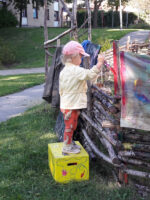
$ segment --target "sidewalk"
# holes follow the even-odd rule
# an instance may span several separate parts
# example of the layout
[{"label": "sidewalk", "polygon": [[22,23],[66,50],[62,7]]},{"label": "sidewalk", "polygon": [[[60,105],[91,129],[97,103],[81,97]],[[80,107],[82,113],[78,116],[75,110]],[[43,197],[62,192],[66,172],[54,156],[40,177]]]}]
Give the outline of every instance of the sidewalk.
[{"label": "sidewalk", "polygon": [[0,75],[10,75],[25,74],[40,73],[45,73],[45,68],[43,67],[39,68],[32,68],[24,69],[26,68],[22,69],[18,69],[4,70],[0,70]]},{"label": "sidewalk", "polygon": [[44,88],[44,84],[36,86],[33,87],[20,92],[13,94],[1,97],[0,98],[0,122],[6,121],[7,120],[12,117],[19,115],[29,108],[35,105],[41,104],[44,100],[42,98]]},{"label": "sidewalk", "polygon": [[135,41],[139,43],[144,43],[150,36],[150,30],[147,30],[143,31],[139,31],[131,32],[126,35],[119,40],[120,47],[121,46],[126,45],[128,37],[129,35],[130,37],[130,42],[134,42]]}]

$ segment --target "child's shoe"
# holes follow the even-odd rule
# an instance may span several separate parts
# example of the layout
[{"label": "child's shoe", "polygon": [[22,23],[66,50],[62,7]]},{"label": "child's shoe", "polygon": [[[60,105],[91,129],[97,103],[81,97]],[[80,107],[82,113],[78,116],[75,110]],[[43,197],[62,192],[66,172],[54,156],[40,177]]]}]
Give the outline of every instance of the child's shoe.
[{"label": "child's shoe", "polygon": [[76,148],[80,150],[81,150],[81,146],[76,144],[74,140],[73,139],[71,144]]},{"label": "child's shoe", "polygon": [[63,154],[76,154],[80,153],[80,149],[79,149],[75,147],[73,146],[75,145],[69,144],[65,145],[64,144],[62,151]]}]

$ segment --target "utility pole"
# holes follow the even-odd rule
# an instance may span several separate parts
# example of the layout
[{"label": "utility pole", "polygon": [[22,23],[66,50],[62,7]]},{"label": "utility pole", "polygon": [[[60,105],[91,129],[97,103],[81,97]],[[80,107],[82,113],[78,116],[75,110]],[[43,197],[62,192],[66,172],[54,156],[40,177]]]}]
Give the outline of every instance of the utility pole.
[{"label": "utility pole", "polygon": [[120,8],[120,30],[122,30],[122,5],[121,0],[119,0]]}]

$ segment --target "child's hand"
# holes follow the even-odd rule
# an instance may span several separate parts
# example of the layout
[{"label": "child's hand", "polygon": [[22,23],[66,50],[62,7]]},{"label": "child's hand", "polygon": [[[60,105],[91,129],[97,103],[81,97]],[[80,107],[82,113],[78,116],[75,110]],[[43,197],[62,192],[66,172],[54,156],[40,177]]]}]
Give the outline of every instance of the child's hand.
[{"label": "child's hand", "polygon": [[98,56],[98,60],[97,67],[100,69],[104,62],[105,57],[104,52],[103,54],[99,54]]},{"label": "child's hand", "polygon": [[104,63],[105,55],[104,53],[100,54],[98,56],[98,62],[100,62]]}]

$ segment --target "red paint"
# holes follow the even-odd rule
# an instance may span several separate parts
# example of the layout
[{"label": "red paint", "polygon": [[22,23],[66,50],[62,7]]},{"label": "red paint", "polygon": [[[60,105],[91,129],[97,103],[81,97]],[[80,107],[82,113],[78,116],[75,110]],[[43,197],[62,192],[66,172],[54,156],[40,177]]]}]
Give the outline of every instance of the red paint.
[{"label": "red paint", "polygon": [[124,173],[124,181],[126,185],[128,182],[128,174],[126,173]]},{"label": "red paint", "polygon": [[117,58],[116,45],[114,41],[113,43],[113,56],[114,70],[113,75],[114,73],[114,93],[116,96],[119,90],[118,83],[118,73]]},{"label": "red paint", "polygon": [[83,174],[82,172],[80,177],[82,178],[84,176],[85,172],[84,170]]},{"label": "red paint", "polygon": [[120,53],[121,67],[121,79],[122,93],[122,117],[123,119],[126,115],[125,106],[126,106],[126,102],[125,87],[125,77],[126,69],[124,61],[124,52],[122,52]]},{"label": "red paint", "polygon": [[67,175],[67,171],[66,170],[62,170],[62,175],[65,176]]}]

